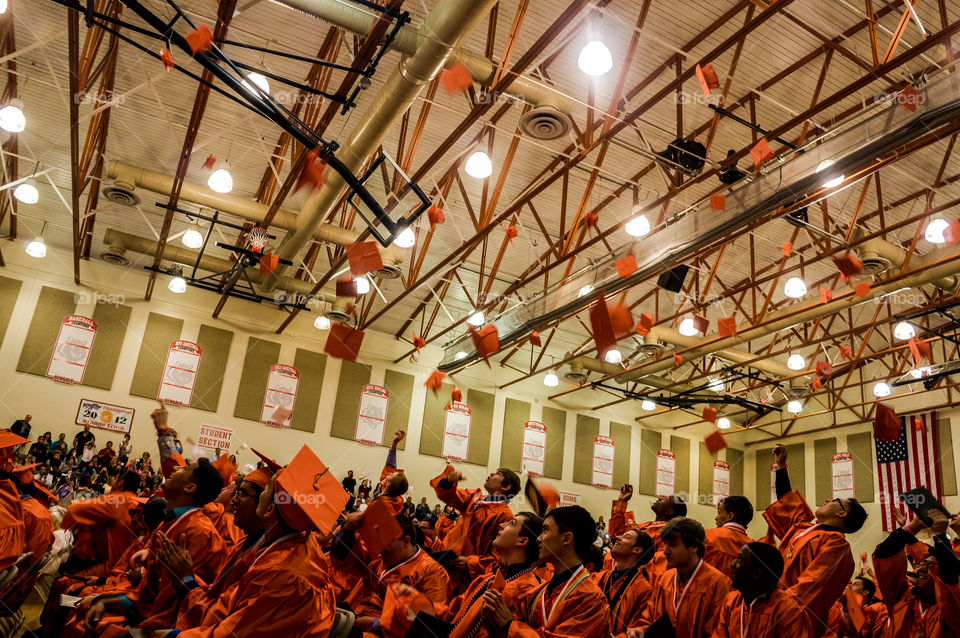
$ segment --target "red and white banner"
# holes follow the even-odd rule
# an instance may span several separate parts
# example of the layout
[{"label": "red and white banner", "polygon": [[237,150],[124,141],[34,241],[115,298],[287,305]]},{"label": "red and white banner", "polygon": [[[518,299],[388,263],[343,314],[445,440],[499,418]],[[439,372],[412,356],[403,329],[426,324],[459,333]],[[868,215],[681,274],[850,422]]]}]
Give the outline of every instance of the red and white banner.
[{"label": "red and white banner", "polygon": [[853,498],[854,494],[853,465],[852,455],[848,453],[838,453],[833,456],[832,463],[832,490],[833,498]]},{"label": "red and white banner", "polygon": [[725,461],[715,461],[713,465],[713,502],[714,506],[718,505],[720,501],[730,495],[730,467]]},{"label": "red and white banner", "polygon": [[387,388],[375,385],[367,385],[362,388],[354,440],[369,445],[381,446],[383,442],[389,395]]},{"label": "red and white banner", "polygon": [[776,476],[777,464],[772,464],[770,472],[770,502],[771,504],[777,501],[776,484]]},{"label": "red and white banner", "polygon": [[657,454],[657,463],[656,496],[669,496],[675,494],[675,455],[672,451],[665,449],[660,449]]},{"label": "red and white banner", "polygon": [[79,425],[88,425],[94,428],[117,432],[128,433],[130,432],[135,411],[134,409],[91,401],[86,399],[81,399],[75,423]]},{"label": "red and white banner", "polygon": [[181,406],[190,406],[201,357],[201,349],[199,345],[190,341],[176,340],[171,345],[168,352],[158,393],[158,400],[169,404]]},{"label": "red and white banner", "polygon": [[211,450],[218,450],[225,454],[229,454],[232,447],[233,429],[220,426],[201,424],[199,434],[197,440],[197,446],[203,448]]},{"label": "red and white banner", "polygon": [[299,373],[295,368],[285,365],[276,364],[271,366],[269,374],[261,414],[260,421],[269,425],[287,428],[291,426],[299,382]]},{"label": "red and white banner", "polygon": [[547,432],[545,424],[535,421],[527,421],[524,426],[522,449],[522,464],[521,471],[533,476],[542,476],[544,472],[546,437]]},{"label": "red and white banner", "polygon": [[465,461],[468,457],[468,452],[471,421],[471,409],[464,403],[452,402],[447,406],[441,455],[447,459]]},{"label": "red and white banner", "polygon": [[559,506],[580,505],[582,500],[582,495],[578,493],[559,491]]},{"label": "red and white banner", "polygon": [[56,342],[47,369],[46,376],[65,383],[82,383],[86,368],[97,332],[97,324],[91,319],[77,315],[68,315],[62,321]]},{"label": "red and white banner", "polygon": [[593,451],[592,484],[598,487],[608,488],[612,486],[613,479],[615,444],[611,438],[604,436],[596,436]]}]

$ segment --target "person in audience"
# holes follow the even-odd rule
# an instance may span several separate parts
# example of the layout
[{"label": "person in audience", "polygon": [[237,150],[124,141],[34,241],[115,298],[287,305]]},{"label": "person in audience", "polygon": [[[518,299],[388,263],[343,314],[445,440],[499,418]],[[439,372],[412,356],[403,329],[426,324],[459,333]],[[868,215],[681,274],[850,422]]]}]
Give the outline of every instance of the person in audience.
[{"label": "person in audience", "polygon": [[501,593],[494,588],[483,593],[484,605],[482,613],[485,626],[491,634],[497,636],[554,638],[560,636],[589,638],[604,637],[610,635],[611,617],[609,602],[584,565],[583,560],[593,543],[596,533],[595,521],[590,513],[581,506],[574,505],[555,508],[546,513],[543,524],[543,530],[538,539],[540,560],[552,567],[553,575],[539,586],[523,595],[516,611],[511,611]]},{"label": "person in audience", "polygon": [[76,434],[73,440],[72,448],[78,452],[78,457],[86,447],[89,442],[95,442],[95,436],[90,430],[90,425],[84,425],[82,430]]},{"label": "person in audience", "polygon": [[721,499],[717,506],[716,527],[706,529],[706,550],[704,556],[704,561],[713,566],[724,575],[730,576],[730,567],[737,558],[742,547],[751,541],[746,532],[746,528],[752,520],[754,512],[752,504],[746,497],[733,495]]},{"label": "person in audience", "polygon": [[650,573],[651,583],[655,583],[658,578],[667,568],[662,544],[659,540],[659,532],[672,518],[686,516],[687,510],[686,504],[680,496],[661,496],[651,503],[651,508],[656,518],[652,521],[647,521],[636,524],[634,514],[626,511],[627,505],[633,494],[633,486],[629,483],[621,487],[617,500],[613,501],[608,526],[610,539],[614,538],[629,528],[636,528],[648,534],[655,542],[655,555],[648,568]]},{"label": "person in audience", "polygon": [[427,497],[422,497],[421,502],[417,505],[415,513],[415,518],[419,521],[423,521],[427,520],[430,516],[431,511],[427,501]]},{"label": "person in audience", "polygon": [[31,445],[28,452],[33,458],[32,462],[39,463],[45,462],[49,450],[47,438],[45,434],[41,434],[38,438],[36,442]]},{"label": "person in audience", "polygon": [[97,456],[101,464],[107,463],[116,456],[116,452],[113,448],[113,441],[107,441],[104,448],[100,449],[97,454]]},{"label": "person in audience", "polygon": [[356,481],[353,470],[349,470],[346,477],[342,478],[341,484],[344,490],[349,494],[353,496],[356,485]]},{"label": "person in audience", "polygon": [[647,534],[637,529],[629,529],[614,538],[610,553],[613,561],[613,568],[593,573],[595,580],[602,590],[610,605],[612,622],[611,630],[616,638],[625,638],[627,630],[631,627],[640,626],[647,607],[651,604],[653,592],[646,567],[653,557],[655,548],[653,539]]},{"label": "person in audience", "polygon": [[132,456],[132,445],[130,441],[130,434],[124,434],[117,451],[118,457],[118,461],[121,465],[125,465]]},{"label": "person in audience", "polygon": [[787,449],[779,443],[773,451],[777,466],[775,484],[778,499],[763,513],[772,533],[781,539],[779,548],[784,560],[784,571],[780,585],[799,600],[810,618],[813,637],[820,637],[826,632],[829,609],[843,592],[854,571],[854,559],[845,535],[860,531],[867,518],[866,510],[853,498],[829,500],[812,512],[800,493],[791,489],[787,463]]},{"label": "person in audience", "polygon": [[710,635],[715,627],[721,605],[730,588],[730,579],[703,560],[705,549],[705,530],[699,522],[685,517],[678,517],[668,522],[661,530],[660,535],[668,568],[654,585],[654,595],[653,600],[639,626],[628,631],[628,638],[642,638],[655,623],[670,624],[679,638],[697,638]]},{"label": "person in audience", "polygon": [[58,450],[63,457],[67,452],[67,445],[65,439],[66,433],[60,433],[58,439],[55,441],[51,441],[51,433],[47,433],[48,445],[48,449],[51,454]]},{"label": "person in audience", "polygon": [[741,547],[730,567],[733,591],[728,593],[719,612],[712,638],[807,638],[811,633],[810,620],[794,597],[778,587],[783,571],[783,558],[775,546],[759,542],[749,542]]},{"label": "person in audience", "polygon": [[19,436],[28,439],[30,438],[30,432],[32,428],[31,424],[32,416],[31,414],[26,414],[22,419],[18,419],[10,426],[10,431]]}]

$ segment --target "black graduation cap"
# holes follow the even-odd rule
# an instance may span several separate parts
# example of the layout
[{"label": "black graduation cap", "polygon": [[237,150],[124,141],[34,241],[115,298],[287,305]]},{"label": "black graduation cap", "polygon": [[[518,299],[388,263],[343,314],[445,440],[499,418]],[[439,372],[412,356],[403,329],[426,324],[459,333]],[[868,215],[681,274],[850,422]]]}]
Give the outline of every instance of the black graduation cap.
[{"label": "black graduation cap", "polygon": [[672,292],[679,292],[682,288],[686,277],[690,267],[682,264],[660,275],[657,281],[658,286]]}]

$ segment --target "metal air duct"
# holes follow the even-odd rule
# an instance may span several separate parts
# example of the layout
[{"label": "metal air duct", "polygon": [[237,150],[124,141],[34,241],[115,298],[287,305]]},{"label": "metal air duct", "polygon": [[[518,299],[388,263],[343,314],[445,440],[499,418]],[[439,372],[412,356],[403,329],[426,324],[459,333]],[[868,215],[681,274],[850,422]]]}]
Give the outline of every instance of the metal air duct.
[{"label": "metal air duct", "polygon": [[[864,266],[864,273],[875,274],[882,272],[893,266],[901,269],[906,259],[907,251],[878,237],[867,240],[856,247],[857,254]],[[930,283],[947,293],[952,295],[960,283],[957,276],[950,276]],[[911,267],[920,267],[929,263],[930,254],[921,256],[915,254],[911,259],[910,263]],[[858,241],[868,234],[863,228],[856,226],[853,231],[852,240]]]}]

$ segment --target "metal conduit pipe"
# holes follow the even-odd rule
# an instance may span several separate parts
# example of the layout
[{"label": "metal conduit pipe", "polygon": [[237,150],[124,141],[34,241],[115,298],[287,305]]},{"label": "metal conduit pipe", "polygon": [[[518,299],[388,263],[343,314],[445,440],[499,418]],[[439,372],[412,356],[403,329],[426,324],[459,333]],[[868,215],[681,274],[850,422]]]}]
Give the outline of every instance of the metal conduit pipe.
[{"label": "metal conduit pipe", "polygon": [[[751,360],[749,367],[769,374],[777,378],[790,377],[796,375],[796,371],[791,370],[784,364],[769,359],[753,361],[759,355],[745,350],[731,348],[721,350],[715,353],[716,356],[734,363],[742,364]],[[683,335],[677,331],[665,326],[654,326],[649,334],[669,344],[686,348],[696,345],[704,339],[700,337]]]},{"label": "metal conduit pipe", "polygon": [[[262,223],[266,217],[270,206],[235,195],[217,193],[206,187],[183,181],[181,193],[182,200],[239,216],[256,223]],[[115,180],[112,188],[133,191],[137,187],[159,194],[169,195],[173,187],[174,177],[115,161],[108,162],[107,177]],[[359,232],[332,224],[321,223],[316,225],[310,239],[341,246],[355,242]],[[406,258],[406,250],[395,246],[385,248],[378,245],[384,266],[376,275],[385,278],[397,278],[400,273],[400,266]],[[297,214],[280,209],[273,220],[272,225],[290,232],[297,230]]]},{"label": "metal conduit pipe", "polygon": [[[571,360],[567,363],[573,371],[585,370],[602,374],[607,376],[616,374],[623,369],[620,365],[607,363],[592,357],[582,356]],[[658,389],[670,388],[670,392],[677,393],[691,391],[693,387],[686,384],[677,384],[671,379],[654,376],[646,376],[640,383]],[[619,376],[613,379],[618,382],[630,381]],[[567,353],[565,357],[569,357],[571,353]]]},{"label": "metal conduit pipe", "polygon": [[[864,263],[864,272],[870,274],[879,273],[893,266],[902,267],[906,259],[907,251],[878,237],[863,242],[856,247],[858,258]],[[960,279],[955,275],[929,282],[946,293],[952,294],[960,284]],[[913,267],[919,267],[930,263],[930,254],[923,256],[913,256],[909,264]],[[858,241],[868,234],[861,226],[855,226],[852,236],[852,241]]]},{"label": "metal conduit pipe", "polygon": [[[114,254],[121,254],[127,250],[151,256],[156,255],[157,241],[133,235],[114,229],[107,229],[104,240]],[[198,252],[168,242],[163,251],[163,259],[176,262],[190,268],[197,262]],[[236,262],[204,254],[200,258],[198,268],[208,272],[219,273],[231,270]],[[276,286],[285,292],[307,295],[313,290],[313,283],[290,277],[282,277]],[[246,273],[253,283],[260,283],[260,276],[258,268],[247,268]],[[319,292],[314,298],[333,304],[337,297]]]},{"label": "metal conduit pipe", "polygon": [[[272,0],[277,4],[305,13],[358,35],[363,36],[369,32],[376,18],[373,13],[356,5],[338,0]],[[550,106],[568,116],[572,110],[572,102],[569,97],[533,78],[525,75],[519,75],[513,81],[507,93],[536,106]],[[475,81],[488,88],[492,86],[498,67],[497,63],[482,55],[457,47],[452,50],[444,65],[448,68],[462,62],[467,67]],[[390,47],[406,56],[414,55],[429,36],[418,32],[414,27],[404,26],[398,32]]]},{"label": "metal conduit pipe", "polygon": [[[486,15],[497,0],[441,0],[427,18],[419,30],[422,38],[415,53],[400,62],[370,106],[337,152],[338,157],[353,173],[358,173],[366,160],[380,147],[386,136],[424,86],[435,78],[462,37],[471,31],[481,17]],[[277,251],[281,259],[293,260],[307,244],[318,226],[347,189],[347,184],[339,173],[331,171],[324,185],[309,198],[297,217],[297,228],[283,243]],[[276,279],[286,270],[282,264],[274,274],[264,279],[264,291],[270,291],[275,285]]]}]

